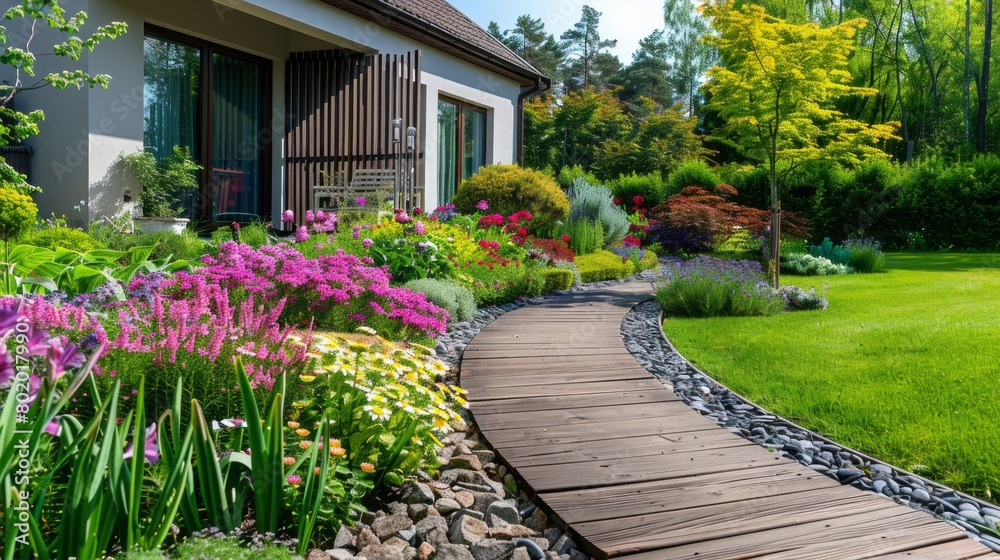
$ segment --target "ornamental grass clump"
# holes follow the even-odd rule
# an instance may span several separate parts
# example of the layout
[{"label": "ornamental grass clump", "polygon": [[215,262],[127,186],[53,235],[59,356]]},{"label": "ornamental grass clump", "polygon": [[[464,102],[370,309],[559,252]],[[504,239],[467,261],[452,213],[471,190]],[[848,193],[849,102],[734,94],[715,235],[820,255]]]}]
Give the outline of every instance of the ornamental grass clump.
[{"label": "ornamental grass clump", "polygon": [[885,255],[881,250],[881,246],[879,242],[873,239],[861,239],[857,240],[849,240],[844,243],[845,247],[851,252],[848,261],[850,268],[859,273],[878,273],[885,272],[886,268],[886,259]]},{"label": "ornamental grass clump", "polygon": [[784,309],[785,301],[779,292],[770,287],[758,261],[731,261],[702,256],[686,261],[676,261],[665,267],[666,272],[657,289],[657,300],[667,314],[680,317],[752,316],[763,316],[776,314]]},{"label": "ornamental grass clump", "polygon": [[339,251],[334,255],[320,255],[312,259],[307,258],[290,246],[281,244],[255,249],[247,245],[228,242],[221,244],[218,257],[204,256],[205,266],[194,272],[227,289],[237,302],[253,294],[260,301],[276,301],[287,298],[279,320],[295,325],[314,324],[316,328],[349,331],[361,325],[377,328],[391,338],[403,338],[410,335],[432,339],[446,329],[447,312],[427,301],[425,296],[403,288],[390,286],[391,275],[385,270],[370,266],[370,257],[361,258]]}]

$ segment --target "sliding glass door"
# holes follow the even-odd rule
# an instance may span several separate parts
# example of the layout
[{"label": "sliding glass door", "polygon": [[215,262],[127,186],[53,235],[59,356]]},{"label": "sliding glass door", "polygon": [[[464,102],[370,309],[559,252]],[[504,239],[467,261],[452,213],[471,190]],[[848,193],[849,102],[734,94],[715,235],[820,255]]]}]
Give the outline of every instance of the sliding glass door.
[{"label": "sliding glass door", "polygon": [[461,181],[477,172],[486,162],[487,114],[485,110],[449,98],[440,98],[438,105],[438,204],[443,205],[451,201]]},{"label": "sliding glass door", "polygon": [[148,29],[145,38],[145,145],[159,158],[166,157],[176,145],[188,147],[196,160],[204,167],[197,192],[189,193],[183,198],[188,217],[213,223],[249,222],[269,215],[270,180],[268,164],[270,150],[267,117],[269,113],[270,62],[172,32],[155,28]]}]

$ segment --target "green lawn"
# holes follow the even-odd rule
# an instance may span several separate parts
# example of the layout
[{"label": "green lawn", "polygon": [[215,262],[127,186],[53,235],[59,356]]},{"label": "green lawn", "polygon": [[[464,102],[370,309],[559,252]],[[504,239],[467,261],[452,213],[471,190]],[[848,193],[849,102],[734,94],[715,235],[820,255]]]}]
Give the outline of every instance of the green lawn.
[{"label": "green lawn", "polygon": [[664,331],[683,355],[727,386],[767,408],[842,443],[951,486],[985,498],[1000,495],[1000,255],[944,254],[890,254],[887,274],[828,277],[783,276],[783,283],[822,290],[825,279],[829,279],[829,310],[789,313],[761,318],[666,319]]}]

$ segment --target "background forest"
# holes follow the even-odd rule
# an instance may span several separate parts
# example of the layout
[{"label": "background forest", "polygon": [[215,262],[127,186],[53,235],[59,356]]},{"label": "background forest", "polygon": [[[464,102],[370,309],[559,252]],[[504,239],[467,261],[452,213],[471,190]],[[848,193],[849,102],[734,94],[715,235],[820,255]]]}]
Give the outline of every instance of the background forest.
[{"label": "background forest", "polygon": [[[996,250],[1000,236],[1000,117],[996,106],[1000,85],[991,79],[993,0],[777,0],[710,2],[698,9],[688,0],[665,0],[662,28],[644,38],[628,63],[609,53],[616,39],[600,35],[600,12],[586,5],[580,22],[556,36],[536,17],[521,15],[512,30],[490,24],[492,34],[553,79],[553,89],[532,99],[526,110],[525,165],[562,174],[590,173],[627,201],[639,193],[650,208],[691,184],[713,189],[712,181],[735,186],[741,203],[765,209],[771,202],[768,152],[736,132],[743,101],[733,96],[713,99],[718,76],[739,66],[738,45],[724,44],[725,18],[719,17],[720,7],[740,13],[755,5],[763,10],[746,35],[783,41],[850,28],[839,36],[846,44],[842,79],[831,78],[841,93],[819,99],[822,115],[799,108],[778,126],[787,144],[777,146],[775,176],[782,208],[808,217],[811,241],[874,236],[889,248],[921,250]],[[796,48],[772,52],[771,67],[779,70],[799,63]],[[866,132],[848,142],[841,130],[852,127]],[[849,154],[834,148],[839,144],[867,147]]]}]

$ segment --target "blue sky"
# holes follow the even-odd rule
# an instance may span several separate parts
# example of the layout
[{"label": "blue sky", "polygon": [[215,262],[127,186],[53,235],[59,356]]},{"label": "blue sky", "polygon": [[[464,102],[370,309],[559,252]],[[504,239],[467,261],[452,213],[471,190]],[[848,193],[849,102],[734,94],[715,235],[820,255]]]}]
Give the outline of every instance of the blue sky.
[{"label": "blue sky", "polygon": [[497,22],[502,30],[513,28],[518,16],[527,14],[534,18],[541,18],[545,24],[546,30],[557,38],[580,19],[583,5],[589,5],[602,13],[599,31],[604,39],[618,39],[618,46],[611,51],[617,55],[623,64],[630,63],[639,41],[654,30],[663,27],[663,0],[448,0],[452,5],[461,10],[485,29],[491,20]]}]

